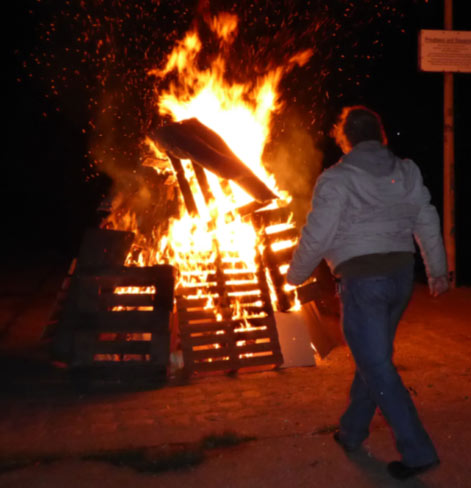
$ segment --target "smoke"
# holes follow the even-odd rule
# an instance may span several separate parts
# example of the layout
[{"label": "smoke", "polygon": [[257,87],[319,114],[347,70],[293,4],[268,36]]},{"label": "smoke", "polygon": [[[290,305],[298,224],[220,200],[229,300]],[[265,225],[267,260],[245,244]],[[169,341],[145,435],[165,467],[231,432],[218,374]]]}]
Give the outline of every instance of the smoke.
[{"label": "smoke", "polygon": [[264,162],[268,170],[274,174],[278,185],[280,189],[288,191],[293,198],[291,205],[297,226],[302,226],[310,207],[313,188],[316,180],[322,170],[322,164],[323,154],[316,146],[313,138],[309,131],[302,125],[297,117],[292,116],[288,119],[284,118],[284,123],[282,128],[278,130],[264,153]]}]

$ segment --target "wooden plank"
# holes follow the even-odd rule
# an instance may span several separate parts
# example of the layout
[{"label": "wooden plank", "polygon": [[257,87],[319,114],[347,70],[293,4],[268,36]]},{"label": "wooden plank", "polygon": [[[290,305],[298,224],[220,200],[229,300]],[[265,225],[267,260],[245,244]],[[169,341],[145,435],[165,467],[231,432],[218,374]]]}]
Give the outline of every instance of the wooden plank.
[{"label": "wooden plank", "polygon": [[[100,270],[100,274],[96,276],[102,289],[112,289],[118,286],[126,287],[143,286],[150,286],[155,285],[159,294],[159,288],[164,288],[169,286],[173,287],[175,269],[171,266],[166,264],[146,267],[116,267]],[[86,276],[93,276],[95,275],[89,274]]]},{"label": "wooden plank", "polygon": [[174,304],[175,275],[176,271],[174,267],[169,265],[160,265],[156,266],[153,266],[154,269],[158,267],[158,276],[156,285],[157,289],[157,293],[154,300],[155,302],[155,306],[161,308],[165,308],[169,310],[173,310]]},{"label": "wooden plank", "polygon": [[198,268],[192,271],[184,270],[180,270],[183,277],[184,281],[193,280],[200,280],[202,284],[211,281],[215,281],[215,277],[216,271],[214,263],[200,262],[202,263],[198,263]]},{"label": "wooden plank", "polygon": [[168,154],[175,157],[188,158],[217,175],[222,179],[232,179],[256,200],[262,202],[273,200],[278,197],[249,168],[236,156],[218,134],[199,122],[196,118],[181,121],[181,122],[170,123],[154,131],[152,137],[156,139],[158,145],[166,150]]},{"label": "wooden plank", "polygon": [[150,350],[152,363],[153,362],[159,363],[168,366],[170,361],[170,331],[168,327],[163,330],[159,331],[159,333],[153,333],[151,340],[151,346]]},{"label": "wooden plank", "polygon": [[198,350],[191,350],[188,355],[184,354],[184,361],[191,357],[192,361],[199,361],[207,359],[214,358],[230,357],[232,352],[231,347],[227,346],[223,346],[219,348]]},{"label": "wooden plank", "polygon": [[246,367],[261,366],[270,366],[268,365],[278,366],[282,364],[283,360],[281,354],[274,354],[270,355],[264,356],[259,356],[240,358],[239,363],[239,369]]},{"label": "wooden plank", "polygon": [[222,340],[219,342],[211,342],[205,345],[217,344],[221,347],[204,349],[199,349],[195,350],[194,348],[202,345],[200,343],[198,346],[192,343],[192,347],[183,352],[185,359],[191,358],[194,361],[211,358],[218,357],[232,356],[237,358],[243,354],[253,354],[261,352],[274,351],[280,352],[280,350],[278,346],[272,342],[250,343],[238,346],[233,342],[225,340],[223,335],[219,336]]},{"label": "wooden plank", "polygon": [[225,285],[225,289],[227,293],[240,293],[252,291],[257,291],[261,293],[260,286],[259,282],[253,283],[246,283],[232,284],[228,284],[227,282],[223,285]]},{"label": "wooden plank", "polygon": [[[219,336],[224,337],[223,334],[216,334],[217,331],[224,331],[227,335],[230,331],[234,333],[234,340],[241,340],[262,337],[277,337],[276,330],[272,324],[265,322],[262,326],[268,327],[265,329],[250,329],[244,328],[244,324],[241,322],[238,323],[232,322],[224,324],[223,322],[209,323],[199,329],[198,325],[182,327],[181,335],[185,337],[185,341],[190,343],[198,337],[213,336]],[[199,334],[205,334],[201,336],[194,336],[194,334]]]},{"label": "wooden plank", "polygon": [[197,180],[204,198],[207,205],[212,203],[215,199],[210,187],[209,182],[208,182],[204,168],[197,164],[192,161],[192,166]]},{"label": "wooden plank", "polygon": [[151,341],[131,341],[117,340],[115,341],[97,341],[93,344],[91,348],[94,354],[150,354],[151,350]]},{"label": "wooden plank", "polygon": [[238,369],[238,362],[234,362],[229,359],[227,360],[217,360],[209,362],[204,362],[192,363],[189,365],[185,364],[185,368],[189,374],[195,373],[199,373],[221,371],[233,371]]},{"label": "wooden plank", "polygon": [[215,294],[219,292],[218,284],[214,283],[203,283],[193,287],[179,287],[176,291],[177,296],[197,295],[197,293],[201,293],[206,295],[211,294]]},{"label": "wooden plank", "polygon": [[224,279],[224,283],[228,286],[237,286],[238,284],[245,285],[259,285],[258,275],[252,273],[236,274],[238,273],[232,274],[228,274],[224,273],[223,275]]},{"label": "wooden plank", "polygon": [[153,333],[156,328],[154,323],[149,323],[145,322],[139,323],[111,323],[101,327],[99,322],[92,317],[88,319],[83,319],[67,320],[67,322],[61,322],[61,327],[63,323],[67,323],[67,328],[71,327],[77,330],[82,330],[87,332],[92,331],[99,333]]},{"label": "wooden plank", "polygon": [[246,305],[242,304],[241,307],[245,314],[249,316],[252,315],[266,314],[267,315],[271,313],[271,307],[269,307],[267,303],[263,303],[260,305]]},{"label": "wooden plank", "polygon": [[[228,342],[229,336],[226,330],[224,334],[219,334],[213,333],[200,336],[193,337],[189,337],[185,340],[185,344],[188,348],[188,350],[192,349],[193,347],[206,345],[217,344],[223,344]],[[232,340],[232,338],[229,339]]]},{"label": "wooden plank", "polygon": [[257,327],[260,326],[268,326],[266,327],[274,326],[274,319],[271,315],[266,317],[258,318],[251,318],[247,319],[247,322],[252,325]]},{"label": "wooden plank", "polygon": [[269,234],[265,233],[265,238],[267,243],[272,244],[278,241],[290,240],[294,240],[298,238],[299,234],[299,230],[295,227],[289,228],[275,233]]},{"label": "wooden plank", "polygon": [[[234,322],[232,321],[207,321],[207,322],[196,324],[182,324],[180,321],[180,330],[182,336],[187,336],[191,334],[198,333],[210,332],[220,330],[225,330],[227,331],[232,330]],[[238,322],[239,325],[242,322]]]},{"label": "wooden plank", "polygon": [[143,359],[122,360],[116,361],[108,359],[101,359],[95,358],[91,364],[85,365],[92,376],[89,380],[94,380],[101,379],[101,375],[106,375],[109,379],[114,378],[120,378],[120,375],[127,373],[131,375],[132,374],[133,379],[137,379],[140,377],[150,377],[148,375],[163,372],[162,366],[155,364],[150,361]]},{"label": "wooden plank", "polygon": [[154,307],[154,294],[118,294],[108,293],[106,294],[100,295],[99,302],[100,300],[100,308],[107,309],[120,306],[125,307]]},{"label": "wooden plank", "polygon": [[110,312],[100,312],[96,314],[84,315],[77,317],[74,322],[77,328],[88,330],[94,330],[98,332],[151,332],[167,328],[169,323],[169,312],[164,310],[157,310],[152,312],[134,311]]},{"label": "wooden plank", "polygon": [[281,208],[273,209],[257,211],[251,215],[255,226],[259,230],[264,227],[271,225],[288,222],[291,214],[291,210],[287,207],[283,207]]},{"label": "wooden plank", "polygon": [[265,330],[252,330],[248,329],[243,331],[234,332],[234,337],[236,341],[241,341],[243,340],[248,341],[265,338],[274,339],[276,336],[272,333],[274,332],[267,329]]},{"label": "wooden plank", "polygon": [[248,216],[253,213],[260,209],[266,205],[266,203],[256,202],[258,201],[253,201],[249,203],[240,207],[236,208],[236,211],[240,216],[245,217],[243,216]]},{"label": "wooden plank", "polygon": [[190,373],[198,373],[215,372],[219,371],[223,372],[236,371],[243,368],[247,368],[259,366],[265,366],[271,369],[281,365],[283,361],[281,354],[272,354],[265,356],[258,356],[242,358],[236,361],[232,360],[222,361],[224,360],[217,360],[209,362],[196,362],[189,365],[185,365],[185,369]]},{"label": "wooden plank", "polygon": [[[185,310],[193,308],[204,308],[206,305],[208,301],[209,297],[194,299],[187,299],[183,297],[177,297],[177,310]],[[213,300],[217,300],[216,296]]]},{"label": "wooden plank", "polygon": [[187,210],[190,215],[198,215],[198,210],[189,184],[185,176],[184,169],[180,159],[168,153],[169,158],[174,169],[176,174],[177,180],[183,199],[185,206]]},{"label": "wooden plank", "polygon": [[250,304],[260,301],[265,305],[263,306],[269,306],[271,303],[271,299],[269,293],[265,293],[262,291],[263,292],[259,295],[251,295],[239,296],[238,295],[237,300],[241,305]]},{"label": "wooden plank", "polygon": [[[260,343],[254,343],[238,346],[236,347],[237,355],[246,354],[264,352],[273,352],[274,348],[273,343],[269,342],[264,342]],[[276,350],[276,345],[275,348]]]},{"label": "wooden plank", "polygon": [[179,311],[179,321],[182,323],[199,320],[216,320],[215,313],[215,309],[198,309],[200,310],[184,311]]}]

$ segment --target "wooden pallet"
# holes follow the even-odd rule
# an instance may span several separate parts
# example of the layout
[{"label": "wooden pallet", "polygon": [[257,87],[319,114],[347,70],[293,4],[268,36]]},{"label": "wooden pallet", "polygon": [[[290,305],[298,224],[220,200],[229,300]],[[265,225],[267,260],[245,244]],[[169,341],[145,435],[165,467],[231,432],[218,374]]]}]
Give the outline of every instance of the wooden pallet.
[{"label": "wooden pallet", "polygon": [[[98,275],[83,273],[77,274],[69,294],[69,298],[63,320],[63,327],[74,332],[70,354],[70,363],[72,367],[96,366],[118,368],[131,367],[133,362],[146,363],[165,371],[169,358],[169,320],[173,305],[173,268],[167,265],[161,265],[145,268],[132,268],[122,267],[104,270]],[[148,290],[142,294],[135,294],[128,291],[137,287]],[[115,293],[120,287],[125,292],[121,294]]]},{"label": "wooden pallet", "polygon": [[[43,335],[51,340],[54,357],[65,362],[74,371],[88,372],[89,380],[99,375],[106,381],[113,377],[135,380],[146,375],[165,377],[170,355],[170,342],[169,321],[174,299],[174,268],[168,265],[161,265],[139,268],[125,267],[123,263],[132,241],[132,233],[112,231],[103,229],[92,229],[85,234],[75,267],[71,267],[60,291],[49,323]],[[137,294],[133,291],[137,287],[146,292]]]},{"label": "wooden pallet", "polygon": [[[271,233],[267,233],[267,227],[279,224],[285,224],[289,222],[291,211],[286,207],[273,209],[261,210],[256,212],[251,215],[252,221],[261,236],[264,246],[263,257],[263,264],[268,271],[276,293],[278,309],[282,311],[287,311],[295,304],[295,296],[294,292],[285,290],[286,280],[286,273],[280,272],[280,267],[289,264],[294,250],[299,232],[295,227],[286,229]],[[273,248],[278,242],[289,241],[293,241],[292,245],[276,252]]]},{"label": "wooden pallet", "polygon": [[[237,275],[230,277],[231,270],[220,263],[216,263],[212,271],[208,271],[205,282],[191,287],[180,287],[176,293],[177,310],[185,372],[189,375],[199,373],[219,371],[228,372],[257,367],[272,368],[281,365],[283,361],[269,292],[264,273],[259,265],[255,273],[238,269]],[[207,308],[209,295],[212,297],[212,306]],[[246,318],[235,318],[237,311],[240,316]]]},{"label": "wooden pallet", "polygon": [[[287,207],[265,210],[258,210],[250,215],[251,220],[261,236],[264,245],[263,260],[263,265],[268,271],[276,294],[278,310],[287,312],[297,301],[302,304],[312,301],[323,302],[329,301],[328,307],[332,305],[331,296],[335,294],[331,286],[326,291],[326,285],[331,283],[332,279],[324,264],[316,269],[312,279],[308,283],[293,289],[287,289],[286,270],[281,272],[282,267],[287,267],[291,261],[293,253],[296,247],[299,231],[294,227],[268,233],[267,227],[279,224],[285,224],[290,221],[291,213]],[[278,242],[293,241],[292,245],[283,249],[275,251],[273,248]]]}]

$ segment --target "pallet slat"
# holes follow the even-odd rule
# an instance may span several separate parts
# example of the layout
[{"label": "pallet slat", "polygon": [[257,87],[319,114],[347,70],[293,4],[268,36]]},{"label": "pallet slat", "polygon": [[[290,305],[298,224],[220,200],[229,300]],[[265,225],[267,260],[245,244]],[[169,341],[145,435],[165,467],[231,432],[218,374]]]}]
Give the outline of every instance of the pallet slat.
[{"label": "pallet slat", "polygon": [[75,323],[81,328],[103,332],[128,332],[145,331],[150,332],[168,325],[169,312],[161,309],[156,311],[122,311],[118,312],[106,311],[101,311],[95,314],[83,314],[75,319]]},{"label": "pallet slat", "polygon": [[297,228],[293,227],[293,228],[284,229],[284,230],[270,234],[265,234],[265,240],[270,244],[272,244],[277,241],[291,240],[296,239],[299,235],[299,231]]},{"label": "pallet slat", "polygon": [[150,341],[97,341],[92,345],[92,350],[94,354],[139,354],[143,355],[146,354],[150,354],[151,350],[151,345]]},{"label": "pallet slat", "polygon": [[251,216],[255,226],[259,229],[271,225],[287,222],[292,212],[286,207],[281,208],[257,211],[251,215]]},{"label": "pallet slat", "polygon": [[283,363],[283,359],[280,353],[267,356],[257,356],[241,358],[240,361],[240,368],[249,367],[271,365],[275,366],[279,366]]},{"label": "pallet slat", "polygon": [[149,294],[116,294],[110,293],[108,294],[101,295],[99,300],[102,307],[106,309],[119,306],[126,307],[154,307],[154,296]]},{"label": "pallet slat", "polygon": [[239,361],[234,361],[229,359],[227,360],[215,360],[217,361],[195,363],[188,367],[185,364],[185,369],[190,373],[200,373],[220,371],[234,371],[240,368]]},{"label": "pallet slat", "polygon": [[179,319],[182,323],[200,320],[205,320],[205,319],[210,321],[215,319],[215,313],[214,309],[210,309],[206,310],[205,309],[199,310],[187,311],[183,311],[179,313]]}]

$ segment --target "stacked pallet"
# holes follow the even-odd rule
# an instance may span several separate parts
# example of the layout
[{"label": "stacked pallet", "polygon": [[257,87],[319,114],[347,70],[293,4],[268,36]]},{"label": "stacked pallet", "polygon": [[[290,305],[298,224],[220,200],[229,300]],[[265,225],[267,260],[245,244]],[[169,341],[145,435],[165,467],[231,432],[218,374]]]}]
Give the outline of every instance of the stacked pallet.
[{"label": "stacked pallet", "polygon": [[174,301],[174,268],[168,265],[137,268],[123,266],[133,238],[132,233],[93,228],[85,234],[75,268],[71,268],[60,293],[51,320],[46,329],[45,337],[51,339],[54,356],[68,365],[75,376],[83,375],[90,379],[134,381],[161,381],[166,377],[170,351],[169,323]]},{"label": "stacked pallet", "polygon": [[[299,232],[295,226],[289,224],[291,212],[287,207],[260,210],[252,214],[252,221],[260,236],[264,247],[263,256],[263,261],[264,265],[268,271],[275,290],[279,310],[284,311],[288,310],[293,306],[295,299],[294,293],[286,288],[286,270],[289,264],[296,244]],[[280,249],[276,247],[281,244]],[[284,266],[286,269],[282,272]]]},{"label": "stacked pallet", "polygon": [[169,319],[173,306],[173,269],[165,264],[151,267],[135,268],[119,267],[102,271],[99,275],[84,273],[77,274],[64,321],[74,333],[70,362],[72,366],[88,366],[129,367],[131,361],[151,364],[165,371],[169,356]]}]

